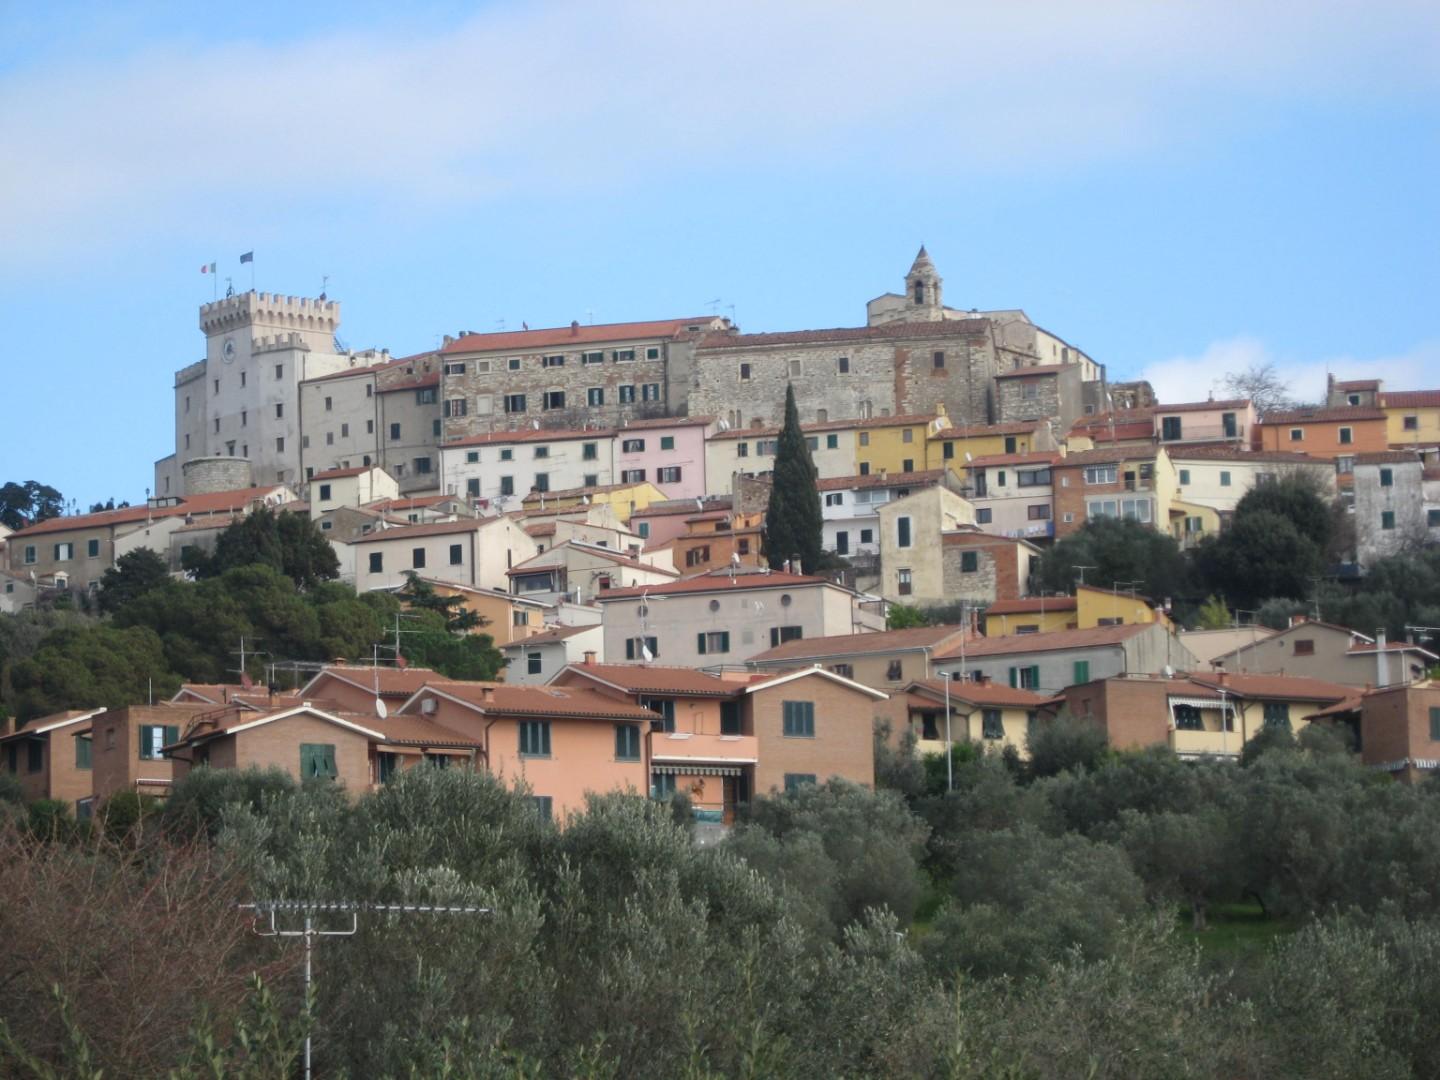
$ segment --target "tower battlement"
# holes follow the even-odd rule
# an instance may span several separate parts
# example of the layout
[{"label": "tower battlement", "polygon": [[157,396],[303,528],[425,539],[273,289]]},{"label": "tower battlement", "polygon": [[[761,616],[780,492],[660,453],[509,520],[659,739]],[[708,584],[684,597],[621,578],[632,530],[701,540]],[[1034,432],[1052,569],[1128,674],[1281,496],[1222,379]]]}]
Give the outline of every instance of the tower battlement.
[{"label": "tower battlement", "polygon": [[333,336],[340,323],[340,305],[338,301],[250,291],[201,305],[199,315],[199,327],[208,336],[229,332],[252,326],[284,331],[289,330]]}]

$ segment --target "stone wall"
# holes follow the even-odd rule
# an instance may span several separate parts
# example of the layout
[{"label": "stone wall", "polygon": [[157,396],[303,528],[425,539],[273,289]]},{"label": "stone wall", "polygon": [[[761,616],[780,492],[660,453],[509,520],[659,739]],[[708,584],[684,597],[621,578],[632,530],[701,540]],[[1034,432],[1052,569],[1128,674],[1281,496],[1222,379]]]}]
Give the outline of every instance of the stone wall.
[{"label": "stone wall", "polygon": [[243,458],[222,456],[193,458],[182,465],[184,493],[189,496],[215,492],[237,491],[253,487],[253,471],[250,461]]}]

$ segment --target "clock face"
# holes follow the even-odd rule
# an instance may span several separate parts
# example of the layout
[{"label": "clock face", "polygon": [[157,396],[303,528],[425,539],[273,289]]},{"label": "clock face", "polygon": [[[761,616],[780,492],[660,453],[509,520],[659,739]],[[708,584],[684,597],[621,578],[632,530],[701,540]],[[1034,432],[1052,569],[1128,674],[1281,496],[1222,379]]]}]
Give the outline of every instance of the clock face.
[{"label": "clock face", "polygon": [[233,339],[226,338],[222,346],[222,355],[225,362],[228,363],[232,362],[235,356],[236,349]]}]

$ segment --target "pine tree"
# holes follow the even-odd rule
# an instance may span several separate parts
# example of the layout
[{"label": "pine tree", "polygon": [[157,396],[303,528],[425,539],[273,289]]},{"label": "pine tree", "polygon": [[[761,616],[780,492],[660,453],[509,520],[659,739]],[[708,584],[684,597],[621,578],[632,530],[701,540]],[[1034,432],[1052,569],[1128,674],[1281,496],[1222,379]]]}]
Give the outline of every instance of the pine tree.
[{"label": "pine tree", "polygon": [[771,569],[781,569],[787,559],[798,557],[803,572],[810,573],[818,569],[822,558],[822,515],[815,466],[800,426],[793,386],[787,386],[784,423],[779,437],[766,520],[766,549]]}]

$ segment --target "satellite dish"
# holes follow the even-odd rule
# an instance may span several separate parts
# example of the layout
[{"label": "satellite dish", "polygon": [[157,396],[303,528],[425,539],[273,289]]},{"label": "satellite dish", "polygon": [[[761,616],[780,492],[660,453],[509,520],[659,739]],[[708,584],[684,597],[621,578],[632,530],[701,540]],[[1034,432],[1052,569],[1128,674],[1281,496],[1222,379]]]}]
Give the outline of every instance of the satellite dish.
[{"label": "satellite dish", "polygon": [[703,497],[696,497],[695,501],[697,509],[698,510],[703,512],[704,508],[704,501]]},{"label": "satellite dish", "polygon": [[970,452],[966,451],[964,457],[967,463],[973,461],[973,458]]},{"label": "satellite dish", "polygon": [[734,566],[739,566],[741,561],[740,556],[738,552],[732,552],[731,561]]},{"label": "satellite dish", "polygon": [[387,718],[388,714],[388,708],[382,699],[378,697],[375,700],[375,707],[376,715],[381,719]]}]

